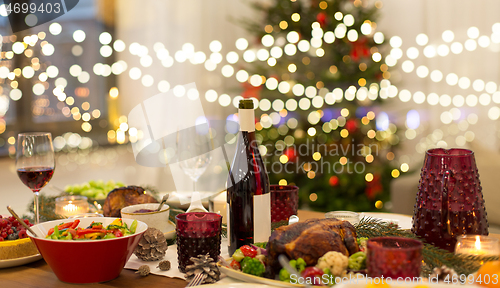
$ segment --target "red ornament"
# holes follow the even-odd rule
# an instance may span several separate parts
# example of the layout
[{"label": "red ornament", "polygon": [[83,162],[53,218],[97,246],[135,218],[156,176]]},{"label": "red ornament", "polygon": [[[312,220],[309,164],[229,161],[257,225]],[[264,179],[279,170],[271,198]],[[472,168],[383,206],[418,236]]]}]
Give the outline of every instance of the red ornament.
[{"label": "red ornament", "polygon": [[329,180],[329,184],[332,186],[337,186],[339,183],[339,178],[336,176],[331,176]]},{"label": "red ornament", "polygon": [[354,61],[358,61],[362,58],[366,58],[370,57],[370,50],[368,46],[368,39],[365,37],[361,37],[363,38],[359,38],[356,42],[352,42],[352,48],[351,46],[350,56]]},{"label": "red ornament", "polygon": [[283,153],[285,155],[288,157],[288,162],[295,162],[297,159],[297,155],[296,150],[292,147],[288,147],[290,148],[286,148]]},{"label": "red ornament", "polygon": [[317,14],[316,19],[318,23],[319,21],[320,26],[322,27],[326,26],[327,22],[327,14],[325,12],[321,12]]},{"label": "red ornament", "polygon": [[368,182],[367,183],[365,190],[365,193],[370,200],[373,200],[379,194],[383,192],[383,187],[380,181],[380,176],[381,175],[375,174],[372,181]]},{"label": "red ornament", "polygon": [[346,123],[345,128],[347,129],[349,133],[351,133],[355,132],[358,127],[358,125],[357,121],[353,119],[350,119],[346,121]]},{"label": "red ornament", "polygon": [[260,99],[260,93],[262,88],[262,84],[257,87],[254,86],[247,82],[243,82],[242,85],[244,89],[244,90],[241,95],[244,98],[252,98]]}]

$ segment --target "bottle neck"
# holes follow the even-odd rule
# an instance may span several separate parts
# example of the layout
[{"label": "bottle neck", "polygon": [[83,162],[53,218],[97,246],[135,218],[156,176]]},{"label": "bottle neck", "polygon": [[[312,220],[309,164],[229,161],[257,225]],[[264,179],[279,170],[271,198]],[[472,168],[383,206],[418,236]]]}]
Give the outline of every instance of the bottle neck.
[{"label": "bottle neck", "polygon": [[254,132],[255,130],[255,119],[254,110],[252,109],[239,109],[238,116],[239,117],[240,131],[245,132]]}]

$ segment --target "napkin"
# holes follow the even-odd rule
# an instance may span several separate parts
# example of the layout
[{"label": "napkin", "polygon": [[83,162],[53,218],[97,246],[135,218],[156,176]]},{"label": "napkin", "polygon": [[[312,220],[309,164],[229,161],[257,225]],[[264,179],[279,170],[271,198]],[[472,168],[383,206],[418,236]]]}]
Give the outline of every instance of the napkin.
[{"label": "napkin", "polygon": [[[165,257],[163,259],[156,261],[143,261],[139,259],[134,255],[131,256],[129,260],[126,264],[124,268],[134,270],[138,270],[139,267],[143,265],[148,265],[150,268],[150,273],[152,274],[170,277],[175,278],[185,279],[184,273],[180,272],[178,268],[177,251],[177,245],[173,244],[175,245],[168,246]],[[229,258],[228,251],[227,239],[223,238],[221,242],[221,255],[224,259]],[[167,271],[163,271],[158,268],[157,269],[158,263],[164,260],[168,260],[171,264],[171,269]]]}]

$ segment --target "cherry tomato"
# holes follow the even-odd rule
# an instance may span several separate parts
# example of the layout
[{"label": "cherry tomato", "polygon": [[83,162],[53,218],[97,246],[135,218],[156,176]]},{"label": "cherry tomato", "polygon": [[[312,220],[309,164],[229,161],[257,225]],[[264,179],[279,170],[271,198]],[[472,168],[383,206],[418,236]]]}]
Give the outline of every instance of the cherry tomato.
[{"label": "cherry tomato", "polygon": [[244,256],[253,258],[257,255],[257,251],[255,249],[248,245],[245,245],[240,247],[241,252],[245,255]]},{"label": "cherry tomato", "polygon": [[241,270],[241,265],[238,261],[234,260],[230,263],[230,267],[236,270]]},{"label": "cherry tomato", "polygon": [[324,273],[322,270],[316,267],[312,266],[313,267],[306,267],[302,273],[302,277],[307,281],[307,279],[311,279],[309,283],[313,283],[313,285],[321,285],[322,283],[321,278]]}]

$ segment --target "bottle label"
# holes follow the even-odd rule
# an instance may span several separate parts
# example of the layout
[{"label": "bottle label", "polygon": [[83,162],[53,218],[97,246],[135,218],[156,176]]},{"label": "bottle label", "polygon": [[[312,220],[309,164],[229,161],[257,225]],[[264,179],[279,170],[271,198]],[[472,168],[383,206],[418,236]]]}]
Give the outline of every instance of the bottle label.
[{"label": "bottle label", "polygon": [[254,195],[253,200],[254,230],[254,243],[263,242],[268,242],[271,235],[271,193],[267,193],[262,195]]},{"label": "bottle label", "polygon": [[226,214],[227,232],[228,244],[228,248],[231,244],[231,239],[230,226],[231,228],[230,218],[231,214],[230,213],[230,207],[229,203],[227,203],[226,208]]},{"label": "bottle label", "polygon": [[239,117],[240,131],[244,131],[251,132],[255,131],[255,119],[254,110],[252,109],[239,109],[238,116]]}]

